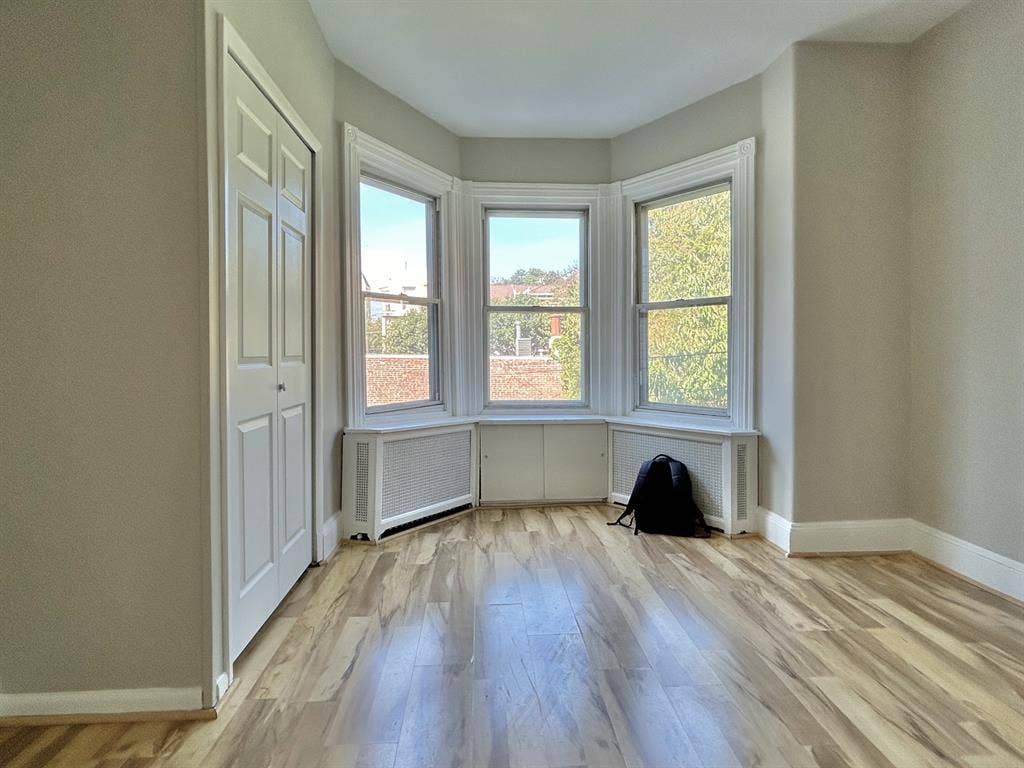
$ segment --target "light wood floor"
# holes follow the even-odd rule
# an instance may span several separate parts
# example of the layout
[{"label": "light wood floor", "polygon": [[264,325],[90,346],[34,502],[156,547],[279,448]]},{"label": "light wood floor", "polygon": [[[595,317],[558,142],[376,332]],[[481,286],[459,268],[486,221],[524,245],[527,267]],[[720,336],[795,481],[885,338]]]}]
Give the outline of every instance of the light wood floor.
[{"label": "light wood floor", "polygon": [[262,768],[428,768],[432,766],[709,766],[842,766],[1010,768],[1024,764],[1024,610],[908,555],[787,560],[760,539],[685,540],[643,535],[605,526],[610,508],[579,507],[479,511],[376,546],[345,544],[327,564],[307,574],[237,664],[237,680],[216,721],[70,726],[0,730],[0,765],[117,768]]}]

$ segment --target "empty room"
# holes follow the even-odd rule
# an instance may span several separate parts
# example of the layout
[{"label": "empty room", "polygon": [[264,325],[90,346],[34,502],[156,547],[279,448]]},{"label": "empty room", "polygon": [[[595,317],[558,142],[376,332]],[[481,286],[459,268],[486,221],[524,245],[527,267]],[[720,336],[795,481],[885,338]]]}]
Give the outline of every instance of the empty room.
[{"label": "empty room", "polygon": [[17,768],[1024,768],[1024,0],[0,0],[0,391],[0,767]]}]

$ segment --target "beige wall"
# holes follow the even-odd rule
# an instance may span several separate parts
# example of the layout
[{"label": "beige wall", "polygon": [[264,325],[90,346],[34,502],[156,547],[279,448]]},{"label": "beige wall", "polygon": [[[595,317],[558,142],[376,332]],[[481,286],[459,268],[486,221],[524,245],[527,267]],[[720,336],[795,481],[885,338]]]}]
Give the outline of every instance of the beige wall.
[{"label": "beige wall", "polygon": [[795,46],[794,206],[795,292],[794,402],[795,406],[794,521],[873,519],[906,515],[905,466],[907,351],[906,253],[907,249],[906,86],[906,46],[800,43]]},{"label": "beige wall", "polygon": [[0,239],[5,267],[0,292],[3,397],[0,402],[0,692],[200,686],[202,678],[201,428],[201,338],[205,332],[198,302],[205,254],[202,248],[200,61],[201,12],[191,3],[165,3],[157,14],[151,4],[124,0],[89,1],[5,0],[0,22],[3,117],[0,125]]},{"label": "beige wall", "polygon": [[611,178],[620,180],[653,170],[727,146],[743,139],[758,135],[761,128],[761,76],[756,76],[663,117],[611,139]]},{"label": "beige wall", "polygon": [[756,210],[758,221],[756,368],[757,376],[757,423],[761,431],[758,455],[759,483],[759,505],[787,519],[792,519],[793,501],[794,409],[793,394],[794,301],[793,182],[794,156],[794,52],[789,48],[761,76],[763,129],[758,150],[761,162]]},{"label": "beige wall", "polygon": [[380,87],[340,61],[335,61],[334,117],[338,123],[350,123],[366,133],[450,174],[457,176],[460,172],[459,138],[397,97]]},{"label": "beige wall", "polygon": [[610,139],[526,139],[504,138],[461,138],[460,143],[461,177],[466,180],[475,181],[577,183],[606,183],[613,180],[610,174]]},{"label": "beige wall", "polygon": [[911,237],[909,283],[910,329],[910,379],[909,504],[913,516],[946,532],[1015,559],[1024,560],[1024,326],[1024,28],[1024,6],[1013,0],[976,3],[927,33],[911,46]]}]

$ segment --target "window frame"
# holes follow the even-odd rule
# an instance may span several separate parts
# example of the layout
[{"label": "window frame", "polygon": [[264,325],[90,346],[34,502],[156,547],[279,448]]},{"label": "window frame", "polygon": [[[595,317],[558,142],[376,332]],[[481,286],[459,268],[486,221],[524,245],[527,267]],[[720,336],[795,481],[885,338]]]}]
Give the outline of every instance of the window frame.
[{"label": "window frame", "polygon": [[[631,258],[623,276],[631,284],[625,294],[622,320],[629,329],[625,334],[625,353],[626,381],[623,392],[623,415],[691,427],[736,430],[753,430],[754,410],[754,313],[755,191],[755,139],[749,138],[704,155],[625,180],[621,182],[624,246]],[[648,374],[639,364],[645,359],[641,348],[641,258],[638,207],[655,202],[685,199],[687,195],[728,183],[731,190],[731,292],[728,307],[728,408],[724,409],[644,402],[641,377]],[[683,305],[709,303],[703,299],[679,302]]]},{"label": "window frame", "polygon": [[[454,395],[452,336],[451,260],[458,256],[458,228],[461,224],[457,179],[345,123],[342,174],[343,295],[341,311],[345,362],[342,379],[345,394],[343,411],[345,428],[368,428],[411,423],[442,421],[451,416]],[[365,177],[417,198],[434,199],[436,214],[433,218],[435,287],[437,303],[436,362],[437,400],[367,407],[365,371],[365,309],[361,267],[360,194],[359,184]],[[314,309],[319,316],[325,309],[319,306]]]},{"label": "window frame", "polygon": [[362,282],[362,262],[361,241],[356,267],[359,276],[361,301],[360,313],[363,318],[361,357],[364,391],[366,384],[366,357],[369,353],[366,346],[365,310],[367,301],[398,303],[424,307],[429,310],[427,319],[429,388],[434,396],[426,400],[405,401],[374,406],[364,403],[364,412],[368,415],[440,406],[444,405],[441,345],[441,285],[440,200],[436,197],[379,177],[364,170],[359,176],[359,186],[366,185],[427,205],[425,238],[427,249],[427,297],[411,296],[403,292],[398,294],[366,290]]},{"label": "window frame", "polygon": [[[485,409],[586,409],[590,407],[590,224],[591,212],[589,207],[544,205],[533,206],[485,205],[482,210],[482,224],[481,241],[483,289],[482,326],[483,348],[483,405]],[[580,303],[576,305],[494,305],[490,300],[490,221],[493,217],[508,218],[576,218],[580,221],[579,284]],[[490,395],[490,320],[493,313],[580,314],[580,400],[493,400]]]},{"label": "window frame", "polygon": [[[674,193],[634,203],[635,234],[636,240],[634,266],[635,270],[633,299],[635,316],[634,320],[636,360],[636,390],[634,399],[637,409],[662,411],[728,418],[731,412],[732,399],[733,357],[731,353],[733,342],[733,297],[734,289],[733,268],[735,257],[733,246],[735,223],[731,180],[726,180],[704,184]],[[647,211],[656,208],[662,208],[717,193],[728,190],[730,194],[730,294],[723,296],[676,299],[665,301],[644,300],[644,291],[649,282],[645,275],[645,268],[648,264],[647,228]],[[725,306],[727,313],[727,403],[725,408],[687,404],[660,403],[649,399],[649,361],[643,317],[654,311],[704,306]]]}]

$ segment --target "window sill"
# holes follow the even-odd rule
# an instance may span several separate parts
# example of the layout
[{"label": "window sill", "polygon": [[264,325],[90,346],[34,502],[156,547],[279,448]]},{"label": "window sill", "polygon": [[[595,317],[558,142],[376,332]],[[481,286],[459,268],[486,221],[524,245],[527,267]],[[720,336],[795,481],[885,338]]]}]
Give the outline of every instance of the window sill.
[{"label": "window sill", "polygon": [[717,423],[711,420],[697,417],[681,415],[640,411],[636,411],[624,416],[606,417],[605,421],[610,424],[656,428],[707,434],[741,437],[760,436],[759,430],[737,428],[727,422]]},{"label": "window sill", "polygon": [[760,431],[748,429],[740,429],[727,425],[717,425],[678,416],[635,412],[625,416],[606,416],[589,413],[545,413],[531,412],[527,413],[487,413],[470,416],[454,417],[444,413],[434,417],[406,415],[400,418],[374,419],[357,427],[346,429],[344,433],[382,434],[421,430],[437,429],[473,424],[483,426],[565,424],[613,424],[623,426],[644,427],[723,436],[743,437],[758,436]]},{"label": "window sill", "polygon": [[555,411],[539,413],[535,412],[511,413],[485,413],[477,417],[477,422],[482,425],[501,425],[560,424],[564,423],[577,424],[601,424],[606,423],[606,417],[589,413],[570,412],[570,413]]},{"label": "window sill", "polygon": [[437,411],[433,413],[426,413],[398,412],[386,414],[376,414],[368,415],[361,424],[342,430],[346,433],[359,433],[376,434],[455,426],[477,422],[476,416],[454,417],[443,411]]}]

